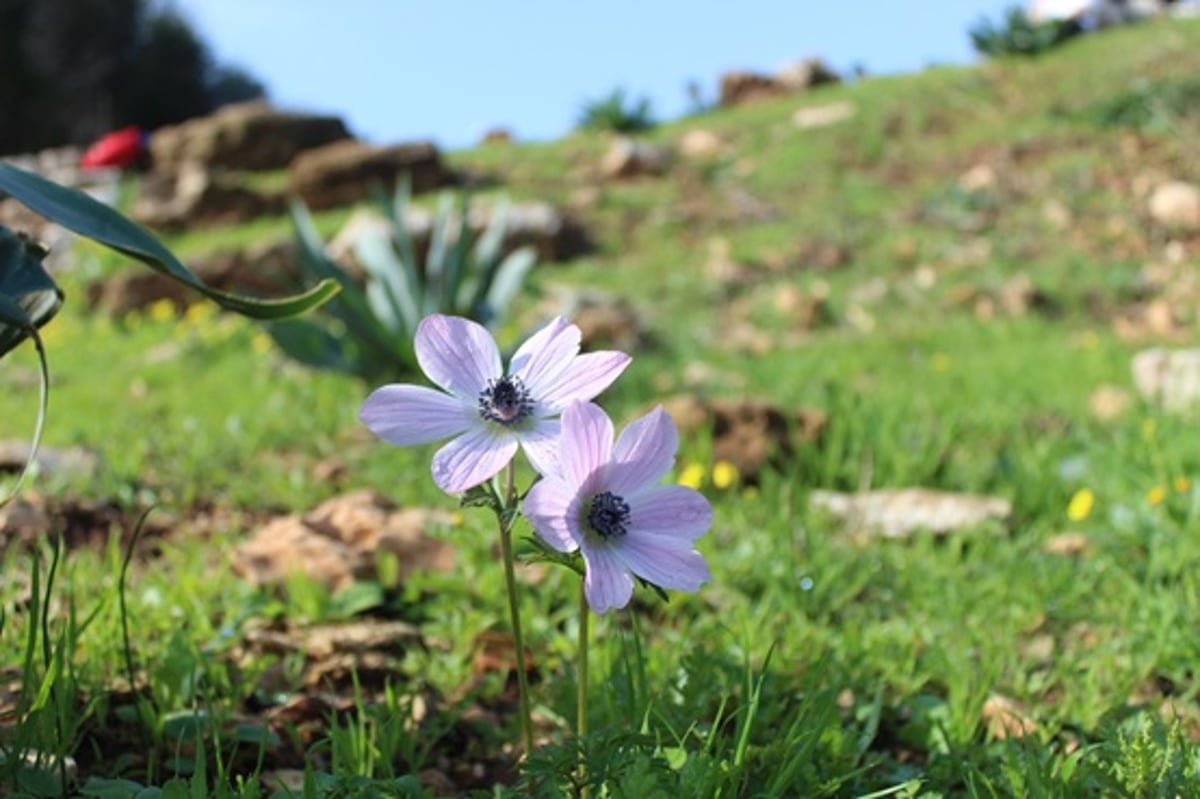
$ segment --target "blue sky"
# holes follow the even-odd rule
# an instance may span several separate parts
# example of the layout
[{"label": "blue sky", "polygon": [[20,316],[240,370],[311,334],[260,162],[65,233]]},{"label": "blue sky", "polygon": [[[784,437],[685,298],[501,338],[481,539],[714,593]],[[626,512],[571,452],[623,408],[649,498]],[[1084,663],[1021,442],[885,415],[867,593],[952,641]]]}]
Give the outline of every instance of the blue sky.
[{"label": "blue sky", "polygon": [[932,63],[967,63],[975,60],[966,31],[982,17],[995,19],[1016,0],[844,0],[831,2],[752,0],[719,3],[702,0],[507,0],[176,0],[176,5],[198,27],[220,59],[247,67],[267,84],[274,100],[283,107],[340,114],[357,136],[383,144],[428,137],[447,150],[472,145],[491,127],[506,127],[523,141],[560,137],[572,127],[584,102],[603,97],[620,85],[635,97],[649,97],[658,118],[677,117],[689,108],[686,86],[694,80],[708,99],[715,96],[720,73],[734,68],[771,72],[791,61],[815,54],[843,72],[860,63],[874,74],[916,71]]}]

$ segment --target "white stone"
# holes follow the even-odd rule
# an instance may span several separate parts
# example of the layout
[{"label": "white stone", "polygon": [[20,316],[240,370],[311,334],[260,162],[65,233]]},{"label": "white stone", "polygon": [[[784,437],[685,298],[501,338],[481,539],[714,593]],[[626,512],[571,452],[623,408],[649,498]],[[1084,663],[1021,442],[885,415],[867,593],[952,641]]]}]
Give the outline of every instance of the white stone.
[{"label": "white stone", "polygon": [[811,129],[827,127],[852,118],[857,112],[856,106],[847,100],[838,102],[801,108],[794,112],[792,116],[792,123],[801,129]]},{"label": "white stone", "polygon": [[1144,397],[1160,404],[1166,410],[1179,412],[1194,406],[1200,398],[1200,349],[1167,350],[1162,348],[1152,348],[1136,353],[1132,363],[1133,380],[1138,392]]},{"label": "white stone", "polygon": [[1193,231],[1200,230],[1200,188],[1192,184],[1180,181],[1173,181],[1162,184],[1155,188],[1148,200],[1148,208],[1151,218],[1158,224],[1166,228],[1176,230]]},{"label": "white stone", "polygon": [[947,492],[924,488],[874,490],[856,493],[846,493],[818,490],[810,493],[810,507],[821,509],[856,529],[872,532],[886,538],[908,538],[920,529],[941,535],[976,526],[991,520],[1006,521],[1011,514],[1011,503],[1003,498],[974,494]]}]

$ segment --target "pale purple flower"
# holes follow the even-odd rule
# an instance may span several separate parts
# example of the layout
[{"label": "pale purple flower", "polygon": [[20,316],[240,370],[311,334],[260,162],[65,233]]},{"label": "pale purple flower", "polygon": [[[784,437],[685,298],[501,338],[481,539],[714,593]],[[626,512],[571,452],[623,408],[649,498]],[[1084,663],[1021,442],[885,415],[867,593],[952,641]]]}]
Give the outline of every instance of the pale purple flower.
[{"label": "pale purple flower", "polygon": [[445,492],[459,493],[489,480],[508,464],[520,447],[539,472],[555,469],[556,443],[561,426],[557,417],[569,403],[591,399],[609,386],[631,361],[628,355],[614,350],[579,355],[581,331],[562,317],[555,317],[520,346],[505,372],[495,341],[484,327],[468,319],[435,314],[421,320],[415,338],[416,359],[428,378],[446,393],[417,385],[393,384],[376,389],[361,406],[360,418],[378,437],[397,446],[418,445],[452,437],[434,456],[432,466],[433,479]]},{"label": "pale purple flower", "polygon": [[673,466],[679,437],[671,419],[661,406],[628,426],[613,445],[613,424],[601,409],[588,401],[571,404],[563,413],[558,468],[548,473],[529,490],[522,510],[540,537],[556,550],[567,553],[580,549],[585,563],[585,590],[588,603],[597,613],[626,606],[632,596],[634,574],[662,588],[695,591],[712,577],[703,557],[693,546],[712,524],[712,507],[701,493],[680,485],[658,485]]}]

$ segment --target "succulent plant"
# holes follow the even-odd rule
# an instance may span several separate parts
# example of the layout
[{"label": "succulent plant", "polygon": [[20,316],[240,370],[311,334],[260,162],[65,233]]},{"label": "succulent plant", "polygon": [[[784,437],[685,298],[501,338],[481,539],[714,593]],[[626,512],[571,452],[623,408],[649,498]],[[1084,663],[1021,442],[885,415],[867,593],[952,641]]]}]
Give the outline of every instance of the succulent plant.
[{"label": "succulent plant", "polygon": [[377,191],[377,202],[387,222],[386,229],[367,230],[355,243],[355,257],[365,273],[360,281],[330,257],[306,207],[297,201],[291,208],[304,278],[332,278],[343,290],[311,316],[273,323],[267,328],[281,349],[291,357],[310,366],[349,372],[370,381],[408,376],[418,371],[412,344],[419,320],[432,313],[467,317],[493,328],[503,317],[536,261],[536,252],[529,246],[504,253],[507,207],[503,201],[492,209],[487,226],[473,241],[470,226],[470,202],[467,193],[444,193],[439,199],[425,256],[422,260],[407,221],[411,202],[410,182],[401,179],[393,196]]}]

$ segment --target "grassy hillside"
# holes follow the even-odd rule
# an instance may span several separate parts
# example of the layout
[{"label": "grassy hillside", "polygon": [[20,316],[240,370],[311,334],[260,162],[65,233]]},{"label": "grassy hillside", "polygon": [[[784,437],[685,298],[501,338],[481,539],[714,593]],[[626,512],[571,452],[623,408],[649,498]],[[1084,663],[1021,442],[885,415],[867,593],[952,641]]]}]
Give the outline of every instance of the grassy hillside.
[{"label": "grassy hillside", "polygon": [[[1168,232],[1149,218],[1147,195],[1164,180],[1200,181],[1200,21],[1156,23],[1080,38],[1040,58],[880,78],[684,119],[656,129],[647,139],[674,146],[692,129],[712,131],[725,143],[718,155],[677,159],[667,176],[606,183],[598,173],[609,139],[589,132],[546,144],[489,145],[448,155],[453,167],[490,177],[512,199],[544,199],[570,211],[595,237],[597,252],[565,264],[539,264],[504,343],[549,313],[563,288],[602,290],[631,303],[646,325],[648,344],[604,402],[619,420],[676,394],[765,401],[786,411],[815,406],[829,416],[821,441],[739,486],[706,486],[718,520],[701,544],[715,577],[698,595],[648,601],[598,622],[591,767],[633,796],[1166,796],[1195,794],[1200,774],[1196,617],[1200,555],[1200,463],[1193,416],[1165,413],[1134,394],[1129,361],[1144,346],[1189,346],[1195,337],[1200,232]],[[370,385],[288,364],[252,324],[196,310],[180,321],[165,311],[111,321],[85,311],[85,281],[116,267],[108,256],[84,247],[84,268],[63,276],[69,306],[46,331],[54,382],[47,443],[91,447],[104,458],[99,474],[40,479],[34,490],[55,499],[110,503],[129,513],[158,502],[173,521],[211,512],[226,520],[200,537],[169,528],[130,576],[136,648],[160,720],[203,706],[208,730],[228,732],[302,693],[293,661],[246,645],[254,626],[353,616],[322,590],[297,581],[278,591],[256,591],[229,571],[232,549],[267,512],[307,509],[343,489],[372,486],[401,504],[450,508],[428,476],[429,449],[399,450],[377,443],[355,418]],[[434,531],[459,554],[453,574],[421,574],[367,607],[366,617],[416,620],[428,645],[393,662],[399,694],[438,697],[430,722],[408,738],[432,746],[424,761],[390,752],[393,771],[322,754],[331,772],[379,777],[429,768],[453,775],[448,788],[423,777],[429,795],[464,794],[473,784],[446,763],[479,762],[484,778],[511,782],[502,741],[514,739],[499,677],[473,674],[472,654],[482,632],[501,624],[503,588],[486,519],[467,513]],[[81,615],[96,611],[72,658],[83,709],[72,748],[86,774],[157,782],[172,774],[168,761],[115,757],[96,742],[106,729],[138,753],[127,690],[113,687],[121,658],[117,546],[73,550],[60,586]],[[866,542],[807,504],[810,490],[910,487],[987,493],[1012,501],[1012,518],[999,529]],[[571,762],[573,582],[553,571],[525,595],[546,746],[534,771]],[[0,664],[22,662],[31,617],[19,611],[31,568],[29,547],[4,552]],[[33,425],[32,352],[16,352],[0,371],[16,389],[0,398],[0,439],[24,436]],[[213,248],[288,234],[281,219],[168,240],[186,260]],[[851,118],[819,129],[796,126],[797,109],[849,103]],[[710,472],[712,444],[703,434],[684,439],[679,463]],[[498,735],[470,726],[482,707],[507,731]],[[1107,387],[1124,408],[1097,414],[1096,391]],[[0,693],[0,742],[21,726],[4,720]],[[318,218],[331,233],[346,211]]]}]

